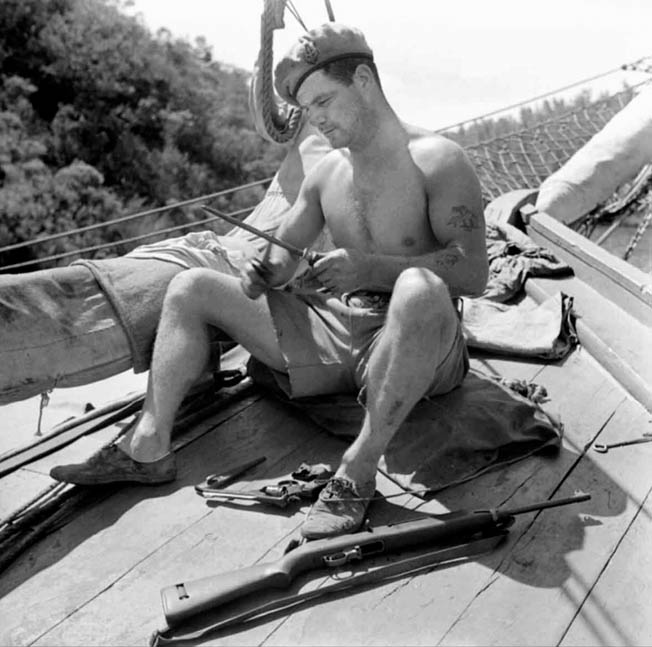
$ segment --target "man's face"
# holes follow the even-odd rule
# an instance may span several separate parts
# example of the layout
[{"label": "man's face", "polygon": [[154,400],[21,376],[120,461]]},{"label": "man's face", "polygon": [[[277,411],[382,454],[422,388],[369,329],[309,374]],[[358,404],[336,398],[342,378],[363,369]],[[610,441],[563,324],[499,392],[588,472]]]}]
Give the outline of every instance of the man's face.
[{"label": "man's face", "polygon": [[307,112],[309,122],[321,131],[334,149],[348,146],[353,142],[363,126],[361,122],[364,111],[363,99],[355,83],[349,86],[327,76],[321,69],[310,75],[302,84],[297,95],[298,102]]}]

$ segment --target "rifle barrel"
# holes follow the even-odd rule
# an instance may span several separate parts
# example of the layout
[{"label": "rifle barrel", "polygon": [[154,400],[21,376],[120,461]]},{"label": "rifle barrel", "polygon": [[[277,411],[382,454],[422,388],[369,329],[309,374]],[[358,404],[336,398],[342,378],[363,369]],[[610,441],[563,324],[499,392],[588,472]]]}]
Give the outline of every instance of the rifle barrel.
[{"label": "rifle barrel", "polygon": [[581,493],[570,497],[556,499],[523,506],[507,510],[498,509],[497,512],[500,516],[513,516],[526,513],[581,502],[591,499],[591,495],[587,493]]}]

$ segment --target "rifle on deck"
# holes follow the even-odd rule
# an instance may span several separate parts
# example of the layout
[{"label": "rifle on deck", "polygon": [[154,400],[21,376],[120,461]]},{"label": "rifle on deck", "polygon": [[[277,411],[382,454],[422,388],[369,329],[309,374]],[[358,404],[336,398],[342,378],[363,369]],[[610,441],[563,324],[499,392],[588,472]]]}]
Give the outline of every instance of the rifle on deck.
[{"label": "rifle on deck", "polygon": [[[579,502],[590,499],[590,494],[579,494],[572,497],[542,502],[506,510],[495,509],[448,513],[374,528],[332,538],[310,541],[290,550],[279,560],[165,587],[161,592],[162,603],[168,626],[172,628],[202,612],[215,609],[253,593],[287,589],[300,574],[313,570],[337,567],[351,562],[387,555],[427,544],[430,552],[379,569],[380,576],[370,572],[351,577],[349,581],[302,594],[279,599],[213,625],[212,630],[224,627],[279,608],[285,608],[329,592],[391,577],[438,564],[488,550],[494,547],[513,523],[516,515]],[[165,644],[165,631],[158,636],[163,639],[156,644]]]}]

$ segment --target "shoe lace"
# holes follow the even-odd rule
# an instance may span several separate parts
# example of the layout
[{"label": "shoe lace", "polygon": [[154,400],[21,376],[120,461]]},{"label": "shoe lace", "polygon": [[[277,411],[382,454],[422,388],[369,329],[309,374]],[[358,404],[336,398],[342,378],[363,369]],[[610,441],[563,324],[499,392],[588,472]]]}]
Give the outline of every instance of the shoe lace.
[{"label": "shoe lace", "polygon": [[335,477],[330,480],[326,486],[323,494],[323,498],[334,499],[340,499],[353,497],[357,499],[358,495],[356,491],[355,491],[353,483],[348,479],[341,477]]}]

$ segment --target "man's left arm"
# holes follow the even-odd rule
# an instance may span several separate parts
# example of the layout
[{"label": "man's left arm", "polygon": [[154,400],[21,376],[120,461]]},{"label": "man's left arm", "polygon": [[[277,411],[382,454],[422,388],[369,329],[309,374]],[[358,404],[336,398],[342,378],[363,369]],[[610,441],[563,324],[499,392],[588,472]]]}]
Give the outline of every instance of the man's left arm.
[{"label": "man's left arm", "polygon": [[452,296],[479,296],[485,290],[488,274],[485,225],[480,183],[470,161],[462,149],[456,144],[448,141],[438,146],[437,155],[427,156],[423,153],[419,165],[423,171],[428,199],[428,215],[432,231],[440,246],[437,250],[427,254],[412,256],[379,255],[362,258],[362,266],[368,266],[362,273],[373,277],[373,285],[365,285],[369,289],[390,291],[402,270],[412,267],[424,267],[434,272],[446,283]]}]

